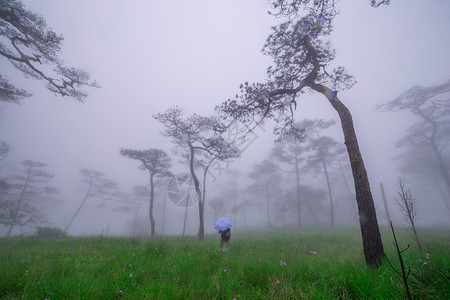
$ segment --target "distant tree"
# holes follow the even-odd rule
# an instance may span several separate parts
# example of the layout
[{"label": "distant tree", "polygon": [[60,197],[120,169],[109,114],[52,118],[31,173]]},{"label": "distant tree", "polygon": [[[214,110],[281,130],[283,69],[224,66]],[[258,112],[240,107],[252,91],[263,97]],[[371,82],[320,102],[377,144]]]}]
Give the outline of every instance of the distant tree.
[{"label": "distant tree", "polygon": [[200,240],[204,240],[204,200],[200,186],[200,181],[195,169],[196,164],[198,164],[200,155],[206,155],[210,158],[204,166],[204,170],[207,170],[213,161],[217,159],[225,159],[238,155],[237,148],[234,147],[232,143],[227,142],[220,137],[215,136],[213,131],[217,124],[217,120],[212,117],[206,117],[195,114],[189,117],[185,118],[181,108],[176,107],[167,110],[163,113],[155,114],[154,118],[159,121],[165,126],[165,130],[162,134],[167,137],[169,137],[174,144],[183,149],[186,149],[191,177],[194,183],[199,209],[199,227],[198,236]]},{"label": "distant tree", "polygon": [[164,177],[170,176],[171,159],[165,151],[158,149],[151,148],[146,150],[123,149],[119,150],[121,155],[132,159],[140,161],[139,169],[148,171],[150,180],[150,199],[149,216],[151,227],[151,237],[153,238],[155,235],[155,222],[153,212],[155,189],[154,178],[157,177],[166,176]]},{"label": "distant tree", "polygon": [[202,151],[198,154],[203,155],[204,159],[198,159],[197,164],[201,165],[203,169],[202,200],[202,204],[203,214],[204,216],[204,209],[206,202],[206,179],[210,168],[215,161],[221,161],[240,157],[240,151],[233,141],[226,141],[222,136],[214,135],[213,137],[207,138],[203,144],[203,147],[200,147]]},{"label": "distant tree", "polygon": [[[3,161],[7,156],[8,155],[10,150],[10,146],[5,142],[4,141],[0,141],[0,170],[2,169],[3,165],[2,166]],[[8,188],[8,184],[5,179],[1,178],[0,179],[0,200],[2,196],[5,192],[6,192]]]},{"label": "distant tree", "polygon": [[132,229],[132,236],[137,236],[137,223],[138,225],[137,217],[142,205],[142,201],[146,198],[149,198],[150,194],[150,189],[146,186],[134,186],[132,194],[120,192],[115,193],[114,195],[120,202],[120,206],[111,209],[118,212],[129,212],[133,214]]},{"label": "distant tree", "polygon": [[402,214],[404,219],[412,231],[419,250],[422,250],[422,246],[418,234],[416,224],[418,211],[417,202],[410,188],[407,187],[405,180],[398,176],[397,183],[398,187],[397,196],[395,197],[395,201],[400,210]]},{"label": "distant tree", "polygon": [[67,233],[70,227],[77,216],[81,210],[88,198],[98,198],[107,199],[113,195],[117,188],[118,184],[110,180],[103,178],[104,173],[95,170],[87,169],[80,169],[80,173],[82,177],[82,181],[86,183],[88,187],[85,195],[77,210],[69,222],[64,228],[64,232]]},{"label": "distant tree", "polygon": [[[337,4],[341,1],[337,0],[271,0],[270,2],[275,12],[268,12],[277,16],[284,16],[295,17],[306,10],[307,12],[319,15],[321,14],[333,17],[336,13],[335,10]],[[371,7],[377,7],[383,4],[388,6],[391,0],[370,0]]]},{"label": "distant tree", "polygon": [[[405,167],[417,167],[422,160],[427,162],[415,170],[430,170],[427,166],[432,167],[431,172],[437,168],[440,172],[441,177],[447,189],[448,194],[447,199],[447,207],[449,207],[450,199],[450,163],[449,159],[445,157],[445,152],[449,149],[450,143],[450,81],[443,84],[429,87],[414,86],[395,99],[377,106],[377,110],[385,112],[389,111],[394,112],[405,110],[413,114],[416,118],[416,122],[410,126],[405,137],[398,141],[396,147],[405,147],[407,155],[401,155]],[[430,164],[428,158],[432,152],[435,162]]]},{"label": "distant tree", "polygon": [[329,66],[334,58],[334,52],[325,38],[331,33],[333,20],[336,10],[332,7],[322,12],[309,11],[307,15],[298,19],[292,19],[273,28],[273,33],[269,36],[262,52],[274,58],[274,65],[268,68],[268,81],[264,83],[242,84],[240,95],[235,99],[224,102],[218,109],[223,115],[223,120],[232,122],[237,119],[246,124],[250,130],[256,127],[266,118],[273,118],[277,124],[273,131],[281,137],[290,134],[294,124],[294,111],[297,105],[296,99],[307,90],[322,94],[339,115],[353,174],[356,198],[359,213],[364,252],[367,264],[371,266],[381,266],[384,251],[373,199],[366,170],[359,147],[350,111],[340,100],[337,95],[339,90],[351,88],[355,82],[352,76],[348,75],[345,68],[339,66],[329,71]]},{"label": "distant tree", "polygon": [[48,164],[27,160],[20,162],[24,168],[22,174],[13,176],[8,179],[8,189],[7,194],[3,194],[0,200],[0,223],[8,227],[7,236],[10,236],[14,227],[18,226],[21,228],[42,223],[45,219],[41,211],[36,205],[36,197],[42,193],[50,194],[58,192],[55,187],[44,185],[54,177],[42,169]]},{"label": "distant tree", "polygon": [[333,161],[337,164],[336,170],[337,169],[344,184],[345,189],[347,193],[347,198],[350,203],[353,213],[355,224],[357,224],[358,220],[358,210],[355,201],[352,199],[355,199],[355,195],[352,191],[349,183],[347,179],[347,173],[352,171],[348,161],[348,158],[345,152],[345,148],[342,144],[342,147],[338,148],[336,152],[336,156]]},{"label": "distant tree", "polygon": [[[67,96],[72,97],[82,102],[87,95],[85,91],[78,89],[83,86],[98,87],[98,84],[94,81],[90,81],[89,75],[85,72],[79,69],[65,67],[62,60],[58,58],[58,54],[61,50],[61,45],[63,41],[63,36],[57,34],[47,26],[46,21],[40,16],[25,9],[23,4],[18,0],[1,0],[0,11],[0,35],[2,39],[0,43],[0,56],[10,61],[12,65],[28,77],[46,81],[48,89],[52,92],[61,96]],[[18,103],[21,98],[32,96],[23,89],[19,89],[9,82],[8,79],[0,74],[0,101]],[[53,72],[47,71],[48,67],[54,67]]]},{"label": "distant tree", "polygon": [[304,130],[299,123],[293,125],[301,131],[298,132],[302,134],[288,136],[279,143],[275,144],[275,146],[272,150],[271,155],[274,160],[288,165],[289,170],[286,171],[295,174],[296,193],[295,194],[297,202],[297,227],[300,228],[301,226],[302,205],[301,186],[301,180],[300,182],[302,164],[305,160],[304,155],[306,151],[302,143],[305,142],[303,134]]},{"label": "distant tree", "polygon": [[334,227],[334,204],[333,195],[331,187],[331,175],[328,170],[332,163],[340,153],[340,148],[338,142],[329,136],[321,136],[320,132],[330,127],[335,124],[334,120],[327,121],[323,120],[303,120],[300,124],[304,127],[307,134],[307,141],[310,143],[305,147],[309,152],[307,163],[308,167],[312,169],[321,169],[325,177],[329,199],[330,217],[330,226]]},{"label": "distant tree", "polygon": [[302,196],[302,204],[304,204],[304,211],[309,220],[304,220],[311,222],[316,225],[321,223],[319,218],[322,214],[320,212],[324,210],[322,202],[326,199],[326,191],[320,188],[317,188],[311,185],[301,185],[300,189]]},{"label": "distant tree", "polygon": [[10,149],[10,147],[6,142],[2,141],[0,141],[0,162],[1,162],[6,158],[9,153]]},{"label": "distant tree", "polygon": [[224,200],[218,197],[216,197],[211,200],[211,201],[208,202],[209,207],[213,210],[214,214],[214,219],[216,220],[220,215],[224,214],[225,210]]},{"label": "distant tree", "polygon": [[254,166],[253,170],[248,174],[253,182],[248,188],[249,192],[255,194],[261,195],[261,198],[266,199],[263,202],[266,207],[267,224],[269,228],[272,228],[271,214],[272,204],[274,199],[276,195],[279,195],[280,190],[279,186],[282,180],[282,177],[276,164],[269,160],[265,160],[260,163]]},{"label": "distant tree", "polygon": [[241,195],[240,187],[242,180],[242,173],[238,171],[234,170],[228,170],[225,174],[226,180],[222,186],[224,191],[221,191],[222,198],[225,198],[225,204],[231,205],[231,209],[233,222],[233,227],[236,228],[237,222],[236,216],[239,211],[245,207],[245,205],[241,198],[240,193]]}]

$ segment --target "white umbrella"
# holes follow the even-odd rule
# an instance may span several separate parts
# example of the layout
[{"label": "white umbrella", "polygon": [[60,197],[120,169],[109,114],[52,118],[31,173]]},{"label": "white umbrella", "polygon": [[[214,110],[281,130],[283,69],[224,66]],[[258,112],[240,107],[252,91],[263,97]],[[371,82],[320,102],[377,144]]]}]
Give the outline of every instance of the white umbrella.
[{"label": "white umbrella", "polygon": [[224,217],[216,220],[214,226],[215,229],[222,230],[222,231],[232,227],[232,220],[229,218]]}]

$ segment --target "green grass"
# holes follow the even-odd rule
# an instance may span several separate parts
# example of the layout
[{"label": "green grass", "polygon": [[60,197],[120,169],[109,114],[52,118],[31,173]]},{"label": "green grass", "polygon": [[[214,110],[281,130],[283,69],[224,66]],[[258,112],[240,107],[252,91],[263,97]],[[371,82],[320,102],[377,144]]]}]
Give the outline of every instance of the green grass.
[{"label": "green grass", "polygon": [[[274,231],[267,233],[233,233],[230,254],[224,255],[218,250],[219,236],[208,236],[201,243],[194,238],[169,237],[150,240],[141,238],[81,238],[69,237],[59,240],[50,238],[20,237],[10,239],[0,238],[0,298],[5,299],[168,299],[372,299],[405,299],[405,291],[401,279],[386,263],[378,269],[367,267],[364,260],[359,229],[338,228],[334,229],[309,229],[281,231]],[[423,230],[421,236],[426,250],[418,251],[414,245],[404,253],[405,264],[412,269],[409,279],[413,296],[418,299],[450,299],[450,249],[450,234],[448,230]],[[399,266],[391,235],[387,229],[383,229],[383,238],[386,254],[395,266]],[[397,234],[401,245],[414,242],[409,235],[401,230]]]}]

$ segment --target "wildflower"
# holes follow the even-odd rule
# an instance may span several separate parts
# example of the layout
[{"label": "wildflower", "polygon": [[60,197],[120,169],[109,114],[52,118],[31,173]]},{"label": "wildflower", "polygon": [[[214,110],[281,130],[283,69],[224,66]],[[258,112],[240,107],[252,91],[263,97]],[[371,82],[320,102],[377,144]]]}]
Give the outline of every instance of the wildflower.
[{"label": "wildflower", "polygon": [[70,246],[68,249],[69,252],[72,252],[70,251],[72,250]]},{"label": "wildflower", "polygon": [[312,250],[311,249],[310,254],[316,255],[317,253],[317,252]]},{"label": "wildflower", "polygon": [[131,273],[129,277],[132,278],[133,276]]},{"label": "wildflower", "polygon": [[280,282],[281,281],[277,280],[276,283],[279,284]]},{"label": "wildflower", "polygon": [[135,252],[134,254],[133,252],[132,256],[136,256]]},{"label": "wildflower", "polygon": [[224,268],[224,272],[227,272],[226,268],[225,270]]},{"label": "wildflower", "polygon": [[424,266],[425,265],[429,264],[427,262],[423,262]]},{"label": "wildflower", "polygon": [[129,265],[130,269],[132,266],[130,263]]},{"label": "wildflower", "polygon": [[259,260],[260,264],[262,261],[260,258]]},{"label": "wildflower", "polygon": [[97,248],[93,248],[93,253],[96,253],[97,250],[95,249]]}]

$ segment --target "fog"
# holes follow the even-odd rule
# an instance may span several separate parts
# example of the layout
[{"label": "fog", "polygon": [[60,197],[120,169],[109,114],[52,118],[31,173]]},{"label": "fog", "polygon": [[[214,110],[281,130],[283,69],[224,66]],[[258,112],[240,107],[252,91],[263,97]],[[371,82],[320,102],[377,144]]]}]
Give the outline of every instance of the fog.
[{"label": "fog", "polygon": [[[134,186],[148,186],[148,173],[138,169],[138,162],[119,155],[120,148],[142,149],[161,148],[173,157],[172,173],[180,174],[190,171],[173,152],[173,144],[159,133],[165,128],[152,116],[175,106],[181,107],[187,116],[195,113],[206,116],[215,115],[215,107],[238,93],[241,82],[263,82],[266,78],[266,69],[273,61],[260,52],[273,27],[283,21],[266,13],[270,8],[265,0],[124,1],[120,0],[77,1],[25,0],[26,9],[43,16],[49,27],[65,37],[60,56],[66,65],[83,69],[100,84],[100,88],[87,88],[88,96],[83,103],[67,97],[56,96],[47,90],[44,81],[26,78],[4,58],[0,57],[1,74],[6,75],[16,86],[27,90],[32,96],[21,101],[21,105],[7,103],[0,106],[0,138],[11,146],[9,154],[2,162],[1,177],[6,178],[22,171],[21,161],[31,160],[48,164],[45,169],[55,177],[47,184],[58,187],[59,193],[37,199],[48,220],[40,226],[65,228],[88,190],[78,171],[83,168],[103,172],[106,178],[118,183],[120,192],[132,194]],[[368,1],[346,0],[339,3],[340,8],[330,40],[332,48],[336,50],[336,64],[345,66],[358,82],[353,88],[339,93],[340,100],[350,109],[369,178],[380,225],[385,226],[387,221],[379,184],[383,183],[394,225],[403,225],[402,217],[394,202],[397,176],[402,176],[409,181],[418,201],[418,225],[423,226],[450,226],[449,210],[445,206],[437,189],[409,174],[401,173],[398,163],[391,159],[400,153],[394,146],[415,119],[409,112],[380,112],[374,110],[375,106],[392,100],[414,85],[431,86],[450,80],[450,17],[450,2],[439,0],[392,1],[391,5],[372,8]],[[256,180],[249,175],[262,160],[269,160],[276,136],[272,134],[273,122],[268,121],[254,131],[250,141],[241,146],[241,157],[229,163],[222,163],[211,168],[207,183],[205,218],[205,231],[212,233],[215,216],[233,217],[235,230],[267,228],[263,195],[248,187]],[[116,197],[109,199],[89,198],[68,232],[74,235],[133,235],[134,211],[138,210],[136,234],[149,234],[148,199],[135,199],[126,211],[119,209],[126,203]],[[183,215],[187,212],[186,235],[196,235],[198,228],[198,208],[194,205],[186,209],[176,206],[164,190],[168,180],[159,183],[155,203],[156,233],[175,235],[183,234]],[[299,100],[295,114],[296,120],[311,119],[338,120],[337,114],[322,95],[305,93]],[[320,172],[302,174],[303,185],[310,185],[326,193],[315,202],[318,219],[305,217],[305,226],[329,226],[325,178]],[[357,225],[352,207],[342,182],[335,178],[331,183],[335,200],[335,225]],[[295,212],[275,209],[277,197],[272,202],[271,221],[273,228],[296,226]],[[342,132],[338,123],[324,132],[343,145]],[[276,186],[280,195],[288,191],[292,175],[283,173],[284,179]],[[225,208],[217,214],[208,203],[219,199]],[[352,180],[347,161],[346,177],[353,190]],[[232,132],[227,132],[227,139],[237,138]],[[20,228],[15,228],[12,234],[21,234]],[[236,200],[240,209],[232,209]],[[163,208],[166,220],[162,228]],[[448,165],[449,152],[445,152]],[[234,201],[233,190],[237,193]]]}]

